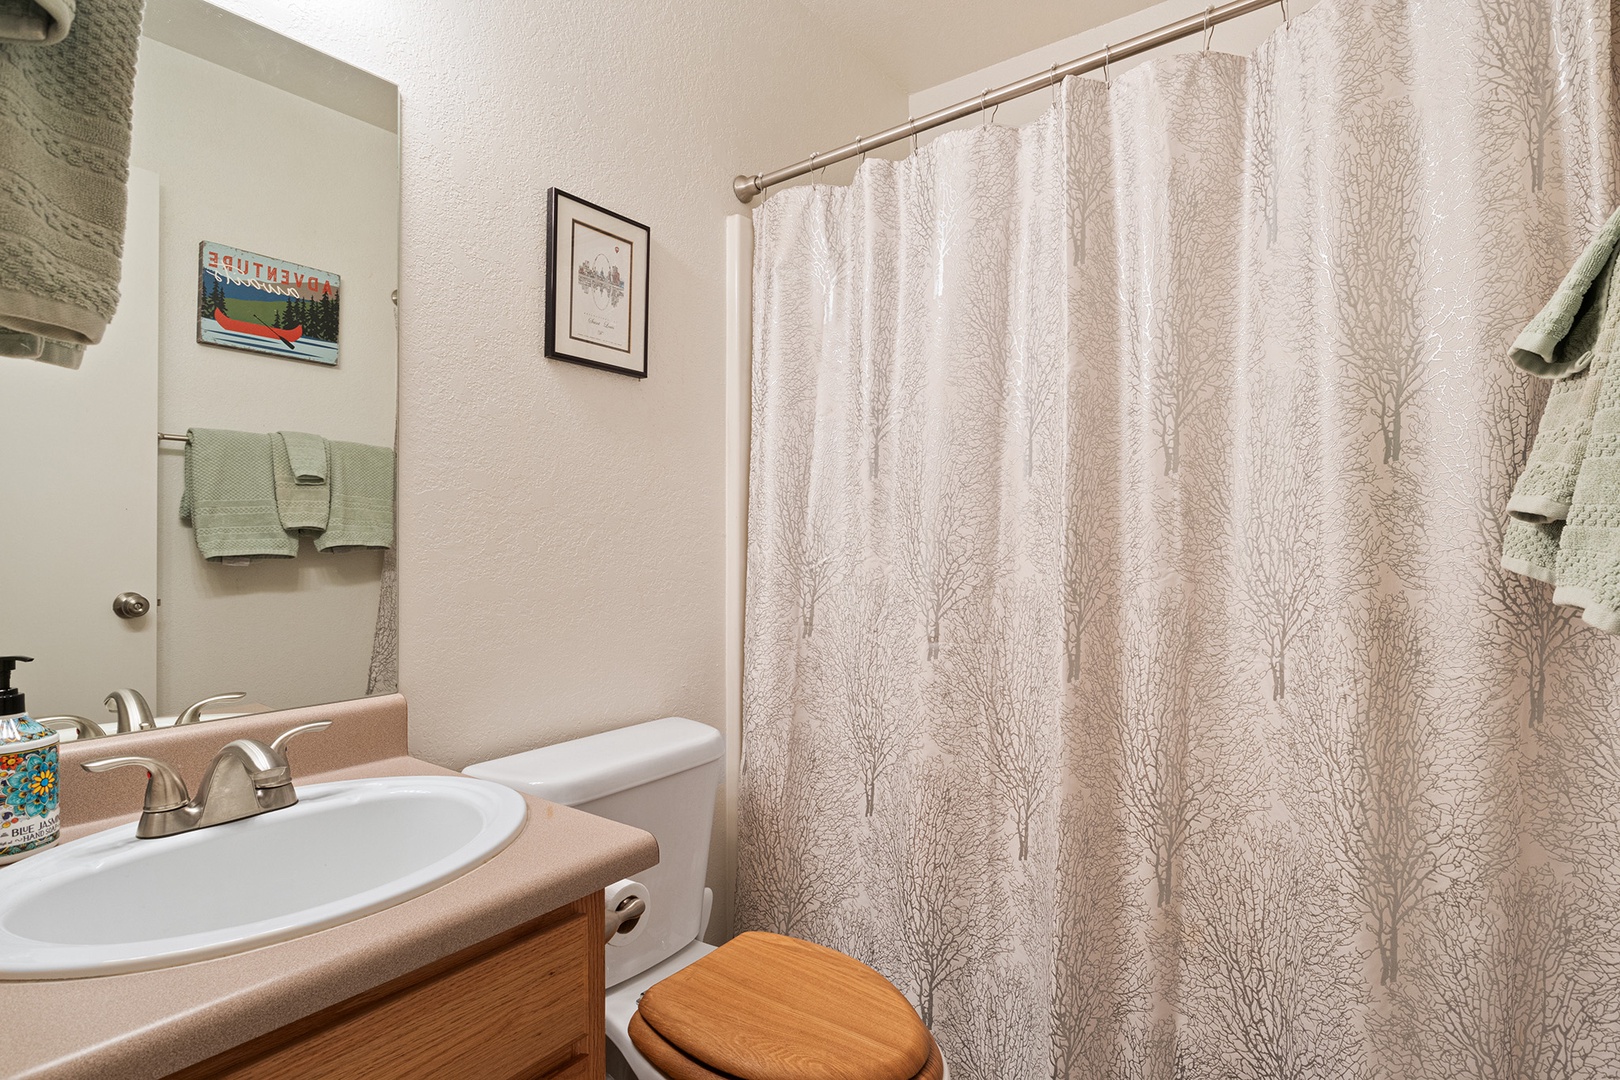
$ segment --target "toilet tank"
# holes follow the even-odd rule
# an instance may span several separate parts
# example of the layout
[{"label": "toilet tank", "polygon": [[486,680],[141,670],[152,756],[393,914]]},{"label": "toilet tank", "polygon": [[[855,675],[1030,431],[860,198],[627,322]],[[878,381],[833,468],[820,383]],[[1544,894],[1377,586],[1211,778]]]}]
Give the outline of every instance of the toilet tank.
[{"label": "toilet tank", "polygon": [[646,925],[632,940],[615,941],[607,948],[607,986],[636,976],[691,943],[700,934],[705,880],[716,794],[723,766],[724,739],[715,728],[687,719],[672,716],[468,766],[464,773],[651,832],[659,843],[660,862],[635,877],[648,888]]}]

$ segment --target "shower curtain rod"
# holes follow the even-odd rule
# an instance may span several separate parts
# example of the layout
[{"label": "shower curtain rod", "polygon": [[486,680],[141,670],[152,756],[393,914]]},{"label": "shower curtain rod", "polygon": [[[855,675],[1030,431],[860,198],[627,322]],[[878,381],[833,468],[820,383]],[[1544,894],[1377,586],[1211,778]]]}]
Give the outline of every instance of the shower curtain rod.
[{"label": "shower curtain rod", "polygon": [[1069,76],[1087,73],[1180,39],[1208,30],[1221,23],[1280,3],[1286,24],[1288,17],[1288,0],[1233,0],[1226,4],[1208,7],[1204,12],[1144,33],[1039,73],[917,118],[908,118],[907,122],[768,173],[737,176],[732,183],[735,196],[745,205],[767,188],[948,123],[1051,86]]}]

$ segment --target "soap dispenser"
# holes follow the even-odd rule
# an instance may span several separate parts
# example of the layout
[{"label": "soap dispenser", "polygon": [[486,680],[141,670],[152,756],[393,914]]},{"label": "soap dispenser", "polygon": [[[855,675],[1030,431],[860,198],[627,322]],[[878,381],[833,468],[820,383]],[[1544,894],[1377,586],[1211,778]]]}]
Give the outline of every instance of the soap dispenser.
[{"label": "soap dispenser", "polygon": [[27,716],[23,693],[11,686],[11,675],[18,663],[31,662],[31,657],[0,656],[0,864],[8,863],[57,843],[61,823],[58,800],[58,733]]}]

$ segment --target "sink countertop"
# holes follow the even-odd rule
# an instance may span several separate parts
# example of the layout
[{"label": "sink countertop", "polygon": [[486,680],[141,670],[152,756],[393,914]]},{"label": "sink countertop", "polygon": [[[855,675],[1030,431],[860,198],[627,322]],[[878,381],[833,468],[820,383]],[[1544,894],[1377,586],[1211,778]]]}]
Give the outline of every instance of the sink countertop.
[{"label": "sink countertop", "polygon": [[[450,955],[653,865],[659,858],[655,839],[641,830],[527,796],[528,820],[509,846],[481,865],[429,893],[340,926],[238,954],[154,971],[72,980],[0,981],[0,1014],[9,1017],[0,1063],[0,1076],[74,1080],[115,1076],[132,1080],[162,1077]],[[294,741],[288,748],[297,785],[376,776],[458,774],[405,754],[405,699],[395,696],[210,722],[186,732],[139,733],[63,749],[64,840],[70,840],[138,817],[137,813],[117,813],[87,821],[85,815],[139,804],[145,776],[128,769],[140,782],[116,788],[89,788],[83,781],[112,780],[115,772],[91,778],[76,767],[79,761],[111,754],[148,754],[172,761],[194,782],[213,753],[233,737],[267,738],[297,724],[333,718],[334,729]],[[338,734],[322,749],[316,740]]]}]

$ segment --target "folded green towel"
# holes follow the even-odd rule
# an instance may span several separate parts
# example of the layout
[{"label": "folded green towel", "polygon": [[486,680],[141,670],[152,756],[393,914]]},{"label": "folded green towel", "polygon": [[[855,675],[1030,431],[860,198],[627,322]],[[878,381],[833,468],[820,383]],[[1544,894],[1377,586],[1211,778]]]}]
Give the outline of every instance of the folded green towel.
[{"label": "folded green towel", "polygon": [[71,26],[75,12],[75,0],[0,0],[0,42],[40,45],[53,45],[65,38]]},{"label": "folded green towel", "polygon": [[327,441],[322,437],[296,432],[277,432],[270,435],[278,517],[283,528],[290,532],[316,534],[326,529],[329,520],[330,488],[327,482]]},{"label": "folded green towel", "polygon": [[224,430],[190,428],[185,458],[185,485],[181,507],[181,519],[192,523],[200,553],[210,561],[249,558],[289,558],[297,555],[298,539],[283,529],[277,509],[271,436]]},{"label": "folded green towel", "polygon": [[[142,0],[78,0],[75,5],[43,0],[35,5],[52,20],[47,39],[67,28],[60,15],[71,15],[71,32],[55,44],[0,42],[0,253],[0,327],[73,345],[98,343],[117,306],[125,219],[134,75],[142,13]],[[21,27],[32,14],[13,2],[5,9]]]},{"label": "folded green towel", "polygon": [[394,540],[394,454],[391,448],[337,441],[329,441],[330,516],[326,530],[314,542],[319,551],[350,548],[391,548]]},{"label": "folded green towel", "polygon": [[295,482],[301,485],[326,485],[328,478],[328,449],[327,440],[320,436],[298,432],[277,432],[274,436],[282,441]]}]

